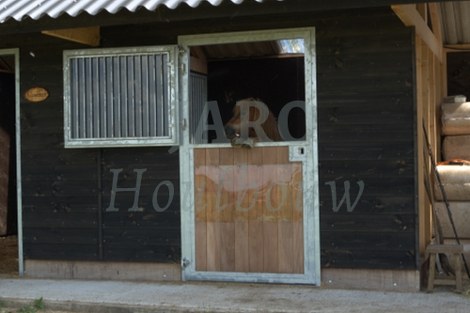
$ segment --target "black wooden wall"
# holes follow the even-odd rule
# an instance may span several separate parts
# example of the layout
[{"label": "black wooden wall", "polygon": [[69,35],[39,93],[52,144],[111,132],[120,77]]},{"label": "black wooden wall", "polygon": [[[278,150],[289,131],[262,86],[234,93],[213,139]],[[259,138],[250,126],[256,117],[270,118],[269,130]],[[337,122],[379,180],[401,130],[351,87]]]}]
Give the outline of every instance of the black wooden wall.
[{"label": "black wooden wall", "polygon": [[[179,183],[178,152],[169,153],[167,148],[63,149],[63,90],[62,53],[64,49],[82,48],[83,46],[36,34],[24,37],[20,55],[21,73],[21,94],[31,87],[41,86],[47,89],[50,95],[46,101],[39,103],[30,103],[21,98],[23,222],[25,259],[99,260],[175,262],[180,260]],[[134,170],[146,169],[142,176],[139,201],[142,212],[129,212],[135,192],[117,192],[115,206],[119,210],[111,212],[105,210],[109,206],[113,175],[112,169],[122,169],[117,184],[118,188],[135,187],[137,180]],[[164,180],[172,181],[175,191],[170,207],[163,212],[157,212],[152,203],[152,195],[157,185]],[[159,190],[160,206],[166,205],[167,189],[163,186]],[[17,46],[15,39],[9,39],[11,45]]]},{"label": "black wooden wall", "polygon": [[[200,21],[197,28],[190,22],[108,27],[102,27],[102,46],[122,46],[174,44],[178,35],[182,34],[298,26],[316,26],[316,41],[320,193],[322,266],[326,267],[347,268],[416,268],[416,242],[417,233],[415,176],[412,32],[404,27],[388,8],[359,11],[355,10],[287,16],[273,20],[259,18],[239,19],[235,17]],[[178,176],[178,153],[168,153],[168,148],[63,149],[62,50],[84,47],[36,34],[0,39],[0,46],[21,48],[21,76],[22,92],[35,85],[45,86],[50,92],[50,98],[41,104],[21,103],[22,127],[23,205],[26,259],[112,260],[137,261],[178,261],[180,257],[180,234]],[[136,182],[136,169],[143,169],[140,204],[144,212],[129,212],[133,195],[117,194],[116,202],[117,212],[108,212],[113,174],[112,170],[121,169],[119,186],[134,187]],[[174,182],[176,194],[169,209],[161,213],[155,211],[151,203],[152,193],[159,182],[165,180]],[[348,185],[351,205],[339,204]],[[123,23],[139,23],[137,14],[134,20],[123,20]]]},{"label": "black wooden wall", "polygon": [[[395,17],[375,17],[371,15],[356,19],[331,20],[317,28],[318,108],[321,221],[321,246],[323,266],[339,267],[388,268],[412,268],[416,266],[416,241],[417,231],[416,222],[413,81],[413,51],[411,32],[400,26]],[[340,208],[334,206],[332,188],[337,187],[337,205],[344,193],[345,184],[349,184],[351,204],[349,211],[345,202]],[[354,209],[352,205],[360,193],[362,183],[364,190]]]}]

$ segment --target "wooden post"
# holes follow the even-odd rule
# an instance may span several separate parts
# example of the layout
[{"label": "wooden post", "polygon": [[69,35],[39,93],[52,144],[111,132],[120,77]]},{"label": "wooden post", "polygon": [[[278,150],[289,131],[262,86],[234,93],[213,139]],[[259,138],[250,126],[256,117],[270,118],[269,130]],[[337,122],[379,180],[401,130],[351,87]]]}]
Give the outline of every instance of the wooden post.
[{"label": "wooden post", "polygon": [[99,25],[94,27],[74,28],[69,29],[47,30],[42,31],[41,33],[47,35],[67,40],[80,43],[91,46],[95,47],[99,46],[100,42],[100,29]]}]

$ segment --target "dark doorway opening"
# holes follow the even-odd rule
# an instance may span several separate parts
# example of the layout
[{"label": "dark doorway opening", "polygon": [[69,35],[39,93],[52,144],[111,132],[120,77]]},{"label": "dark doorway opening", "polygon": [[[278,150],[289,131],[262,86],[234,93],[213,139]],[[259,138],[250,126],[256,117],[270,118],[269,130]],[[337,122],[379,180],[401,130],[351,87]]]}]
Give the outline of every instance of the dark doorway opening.
[{"label": "dark doorway opening", "polygon": [[447,66],[448,94],[449,96],[456,95],[463,95],[470,99],[470,52],[453,52],[447,54]]},{"label": "dark doorway opening", "polygon": [[[190,82],[191,104],[191,127],[195,135],[193,139],[193,143],[225,143],[222,137],[217,131],[218,119],[224,126],[236,115],[234,109],[238,101],[249,99],[261,102],[273,116],[275,120],[276,128],[285,130],[281,139],[267,138],[273,141],[299,141],[304,140],[305,132],[305,120],[304,105],[305,101],[304,44],[303,39],[286,39],[284,40],[260,41],[238,43],[216,44],[191,47],[191,78]],[[201,128],[201,122],[212,126],[201,134],[196,131]],[[215,104],[216,110],[208,103]]]},{"label": "dark doorway opening", "polygon": [[17,236],[18,232],[17,225],[17,194],[16,171],[16,134],[15,127],[16,123],[15,112],[15,60],[14,55],[0,55],[0,249],[2,252],[0,255],[0,276],[14,276],[18,275],[18,243]]}]

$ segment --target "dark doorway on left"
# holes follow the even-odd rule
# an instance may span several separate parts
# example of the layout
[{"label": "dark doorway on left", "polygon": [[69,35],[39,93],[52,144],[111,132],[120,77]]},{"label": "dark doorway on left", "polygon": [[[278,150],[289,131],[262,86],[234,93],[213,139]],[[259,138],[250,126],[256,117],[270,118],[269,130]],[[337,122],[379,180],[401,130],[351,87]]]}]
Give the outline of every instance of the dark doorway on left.
[{"label": "dark doorway on left", "polygon": [[0,55],[0,252],[0,276],[18,276],[18,262],[17,197],[16,168],[16,138],[15,97],[15,60],[14,55]]}]

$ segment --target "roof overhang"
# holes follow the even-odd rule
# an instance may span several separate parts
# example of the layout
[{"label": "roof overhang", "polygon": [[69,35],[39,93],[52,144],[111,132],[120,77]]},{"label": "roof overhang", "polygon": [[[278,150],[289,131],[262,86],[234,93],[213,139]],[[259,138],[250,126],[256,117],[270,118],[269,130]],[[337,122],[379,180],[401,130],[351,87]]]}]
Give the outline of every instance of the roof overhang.
[{"label": "roof overhang", "polygon": [[[95,46],[99,43],[99,26],[121,25],[126,21],[133,23],[162,22],[192,22],[205,19],[235,17],[240,18],[258,16],[266,17],[273,15],[304,14],[308,12],[318,12],[331,10],[350,9],[391,6],[406,26],[414,26],[417,31],[421,33],[435,53],[441,57],[442,47],[447,48],[470,50],[470,1],[437,1],[429,2],[422,0],[256,0],[0,0],[0,33],[5,35],[21,33],[42,31],[46,34]],[[420,7],[428,9],[417,13]]]},{"label": "roof overhang", "polygon": [[106,12],[113,14],[125,9],[130,12],[135,12],[140,9],[145,9],[149,11],[154,11],[163,6],[173,10],[181,6],[188,6],[192,8],[198,7],[203,3],[208,3],[213,6],[218,6],[224,3],[230,2],[235,5],[237,5],[248,2],[257,3],[280,2],[284,6],[303,8],[304,10],[321,9],[357,8],[366,7],[388,6],[392,4],[400,4],[426,2],[421,0],[331,0],[327,1],[321,0],[212,0],[0,0],[0,24],[12,19],[20,22],[28,18],[36,20],[46,16],[55,19],[65,14],[74,17],[84,13],[94,16],[102,12]]},{"label": "roof overhang", "polygon": [[470,51],[470,1],[452,1],[450,2],[445,2],[440,4],[442,16],[443,38],[444,47],[448,49],[459,50],[465,50]]},{"label": "roof overhang", "polygon": [[423,39],[434,54],[442,61],[443,51],[470,51],[470,1],[444,1],[439,3],[431,2],[424,4],[392,5],[392,8],[405,25],[414,27],[417,34]]}]

